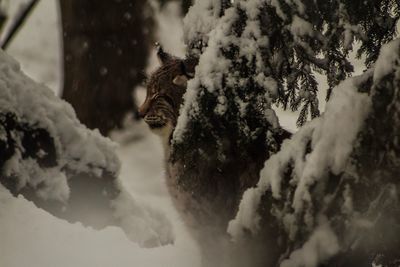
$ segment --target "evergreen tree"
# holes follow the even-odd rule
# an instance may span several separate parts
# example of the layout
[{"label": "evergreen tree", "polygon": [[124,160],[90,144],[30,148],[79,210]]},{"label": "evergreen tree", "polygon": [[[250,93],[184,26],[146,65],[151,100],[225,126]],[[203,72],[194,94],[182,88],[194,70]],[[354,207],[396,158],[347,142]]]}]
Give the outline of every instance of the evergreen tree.
[{"label": "evergreen tree", "polygon": [[307,266],[307,258],[315,258],[315,266],[367,266],[380,265],[386,267],[399,265],[400,257],[398,250],[400,233],[399,184],[400,147],[398,143],[398,127],[392,127],[399,124],[399,102],[400,40],[396,39],[382,48],[375,68],[367,70],[362,76],[348,79],[335,88],[336,93],[328,104],[325,115],[302,128],[275,156],[267,161],[262,171],[258,185],[245,193],[236,218],[229,225],[229,232],[237,239],[250,232],[256,236],[265,232],[269,233],[265,238],[282,241],[271,256],[280,262],[281,266]]},{"label": "evergreen tree", "polygon": [[[261,53],[262,62],[259,68],[263,71],[265,76],[275,80],[278,86],[278,96],[274,101],[294,111],[301,108],[298,125],[303,125],[307,120],[309,115],[313,118],[319,115],[317,94],[318,85],[313,73],[317,72],[325,75],[329,85],[327,99],[329,99],[332,90],[338,83],[351,75],[353,67],[348,58],[350,52],[353,48],[353,44],[357,41],[361,43],[358,53],[359,57],[365,54],[367,66],[371,66],[378,56],[381,45],[393,39],[400,14],[400,1],[287,1],[275,0],[277,1],[233,1],[233,8],[239,16],[231,26],[230,30],[244,29],[252,21],[256,23],[253,27],[257,27],[260,32],[258,36],[252,37],[260,43],[261,52],[247,51],[251,54]],[[209,3],[199,3],[192,9],[194,14],[188,14],[187,19],[186,41],[194,54],[198,55],[206,49],[212,27],[203,27],[210,23],[205,20],[224,22],[217,17],[223,14],[218,10],[223,10],[230,6],[232,1],[224,1]],[[202,18],[195,15],[201,13],[200,8],[204,14],[212,13],[215,17],[206,16]],[[229,44],[223,44],[223,50],[230,50],[234,55],[234,47],[228,48]],[[243,40],[248,37],[237,32],[236,37]],[[258,12],[255,18],[248,18],[250,12]],[[253,10],[246,11],[246,5]],[[240,54],[236,60],[240,60]],[[247,66],[252,69],[251,65]]]},{"label": "evergreen tree", "polygon": [[[261,266],[272,266],[306,244],[319,225],[328,238],[340,232],[340,239],[347,233],[358,234],[345,228],[346,216],[336,216],[345,201],[341,198],[341,205],[329,207],[318,203],[324,201],[323,195],[336,190],[345,195],[345,183],[350,171],[343,175],[330,165],[326,169],[315,168],[321,171],[305,179],[312,198],[299,213],[294,213],[292,203],[297,187],[296,171],[304,171],[301,162],[314,152],[318,134],[330,135],[328,130],[322,133],[318,130],[324,122],[334,128],[335,120],[315,120],[320,115],[317,96],[319,87],[315,77],[315,71],[326,76],[329,86],[326,98],[330,99],[333,90],[344,80],[343,86],[354,87],[347,78],[351,76],[353,68],[348,56],[355,43],[360,42],[359,56],[365,56],[366,67],[372,67],[378,58],[381,46],[394,38],[400,13],[400,1],[354,1],[260,0],[212,1],[198,0],[191,9],[185,19],[185,40],[188,45],[190,56],[199,58],[195,76],[189,83],[184,105],[174,133],[171,163],[181,191],[190,193],[195,201],[209,204],[211,208],[207,223],[215,224],[222,232],[226,229],[227,221],[236,211],[243,192],[258,183],[260,203],[253,208],[262,215],[247,220],[260,219],[258,235],[270,253]],[[380,131],[382,116],[375,119],[375,126],[362,128],[363,118],[360,113],[358,117],[345,110],[342,116],[352,118],[359,128],[353,129],[351,142],[355,140],[359,130],[368,136],[357,141],[368,140],[358,148],[353,147],[354,143],[343,141],[346,153],[353,152],[354,161],[363,162],[356,171],[358,177],[369,164],[356,152],[368,150],[367,159],[373,153],[386,155],[382,140],[391,140],[394,133]],[[285,151],[277,154],[281,147],[282,140],[290,136],[280,126],[273,109],[273,102],[294,111],[301,110],[297,123],[300,127],[311,117],[314,121],[299,134],[294,135],[299,153]],[[365,266],[352,264],[360,260],[372,264],[371,258],[387,245],[389,250],[397,246],[388,245],[383,241],[379,250],[367,245],[351,254],[349,246],[344,249],[350,254],[348,261],[333,259],[329,266]],[[355,83],[356,92],[372,92],[382,84],[372,84],[372,68]],[[259,172],[268,157],[273,162],[269,167],[284,180],[275,181],[259,180]],[[325,208],[329,209],[326,216],[339,226],[331,231],[312,219],[318,217],[316,213]],[[357,205],[364,206],[380,194],[363,195],[364,185],[356,185],[353,190],[359,190]],[[244,213],[239,213],[237,218],[249,218],[242,214],[255,214],[246,208],[257,198],[244,194]],[[336,136],[324,152],[323,160],[329,157],[331,145],[346,139],[347,129],[343,128],[345,134]],[[338,247],[316,256],[316,265],[338,253]],[[382,134],[380,147],[365,145],[378,130]],[[277,195],[265,192],[269,187],[285,188]],[[285,226],[292,224],[299,228],[295,232],[286,231]],[[333,101],[330,105],[342,105],[340,101],[347,101],[346,92],[339,102]],[[366,96],[361,96],[367,102],[354,102],[360,106],[368,106]],[[313,195],[313,187],[327,189],[324,193],[319,190]],[[251,227],[244,227],[244,236],[252,231]],[[347,154],[339,154],[346,165]],[[398,218],[394,215],[394,227],[398,226]],[[396,101],[391,94],[385,101]],[[397,82],[391,78],[392,87],[396,88]],[[310,198],[308,192],[304,191],[304,199]],[[332,108],[331,117],[339,111]],[[380,100],[373,98],[375,104],[379,106]],[[374,163],[374,170],[383,170]],[[374,108],[371,115],[381,112]],[[398,144],[392,143],[392,147],[398,150]],[[313,181],[323,179],[322,185]],[[394,169],[398,162],[392,160]],[[379,185],[379,178],[372,187]],[[282,156],[285,160],[276,162]],[[386,187],[380,187],[382,193]],[[275,245],[277,239],[282,241]]]}]

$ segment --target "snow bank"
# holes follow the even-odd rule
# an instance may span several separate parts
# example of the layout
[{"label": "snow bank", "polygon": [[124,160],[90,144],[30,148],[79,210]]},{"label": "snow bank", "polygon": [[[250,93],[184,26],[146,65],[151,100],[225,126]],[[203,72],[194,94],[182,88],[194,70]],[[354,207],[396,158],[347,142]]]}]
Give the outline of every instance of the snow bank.
[{"label": "snow bank", "polygon": [[112,206],[114,209],[114,216],[120,221],[120,225],[131,239],[143,247],[156,247],[168,244],[173,242],[174,238],[171,231],[172,226],[169,220],[160,211],[153,208],[142,203],[137,202],[127,191],[122,191],[116,199],[112,200]]},{"label": "snow bank", "polygon": [[1,238],[0,261],[0,266],[15,267],[27,266],[34,267],[79,267],[83,266],[92,267],[108,267],[112,266],[125,267],[131,266],[146,267],[173,266],[173,267],[200,266],[195,262],[199,262],[198,256],[191,246],[184,240],[178,240],[177,244],[151,249],[144,249],[131,242],[118,227],[108,227],[103,230],[99,231],[84,227],[80,223],[71,224],[57,218],[38,208],[32,203],[27,201],[21,196],[15,198],[0,184],[0,234]]}]

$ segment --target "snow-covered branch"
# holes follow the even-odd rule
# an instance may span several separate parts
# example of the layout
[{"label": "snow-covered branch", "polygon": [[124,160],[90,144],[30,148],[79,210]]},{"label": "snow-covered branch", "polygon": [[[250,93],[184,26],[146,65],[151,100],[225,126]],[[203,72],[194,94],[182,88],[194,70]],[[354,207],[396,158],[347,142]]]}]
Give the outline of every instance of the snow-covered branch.
[{"label": "snow-covered branch", "polygon": [[[239,195],[247,188],[252,187],[244,195],[235,220],[230,223],[229,230],[236,240],[246,239],[249,233],[257,233],[257,238],[266,240],[268,250],[276,239],[280,240],[268,256],[271,262],[279,261],[285,266],[315,266],[348,249],[360,240],[354,237],[363,232],[377,213],[365,210],[371,201],[391,203],[391,183],[380,183],[379,179],[369,184],[370,173],[363,173],[361,169],[369,169],[376,163],[367,161],[363,155],[370,155],[369,150],[388,158],[383,140],[393,139],[392,147],[398,146],[395,137],[378,129],[399,123],[390,120],[382,127],[383,116],[376,105],[384,102],[375,91],[380,87],[392,88],[393,93],[382,93],[385,100],[397,96],[396,75],[382,80],[376,78],[396,71],[396,57],[397,40],[384,47],[378,60],[380,46],[394,39],[393,22],[399,20],[399,1],[389,0],[382,4],[372,1],[236,0],[225,6],[221,1],[196,1],[185,19],[186,42],[191,54],[200,57],[194,78],[189,81],[184,103],[174,134],[171,162],[173,174],[181,191],[189,194],[193,202],[211,207],[206,217],[212,221],[214,216],[219,218],[218,227],[224,224],[224,220],[236,212]],[[281,141],[289,136],[280,127],[272,106],[273,102],[295,110],[301,109],[297,125],[302,125],[311,117],[312,121],[281,146]],[[349,60],[349,52],[356,40],[360,42],[359,54],[366,56],[365,64],[371,66],[376,60],[376,68],[367,70],[362,76],[348,79],[354,69]],[[326,76],[329,85],[328,100],[333,89],[332,98],[325,113],[320,117],[317,94],[320,88],[315,76],[315,71]],[[372,135],[365,137],[361,135],[372,132],[384,136],[376,147],[362,142],[372,142]],[[370,124],[371,116],[377,116],[375,123]],[[265,161],[260,180],[258,173]],[[378,190],[370,192],[372,183]],[[374,166],[375,170],[382,170],[382,166]],[[369,228],[377,232],[380,226]],[[391,56],[385,56],[387,48]],[[348,257],[353,260],[361,257]]]},{"label": "snow-covered branch", "polygon": [[[114,152],[115,146],[111,141],[103,137],[96,131],[90,131],[78,121],[71,106],[57,97],[47,88],[34,82],[25,75],[21,73],[19,64],[3,52],[1,52],[0,75],[1,82],[0,99],[0,110],[2,117],[1,123],[2,140],[6,149],[13,150],[2,168],[2,172],[5,177],[16,177],[18,190],[28,185],[35,188],[39,185],[42,192],[48,186],[53,186],[55,173],[63,173],[67,170],[78,173],[92,173],[100,177],[104,171],[108,172],[115,177],[118,173],[120,163]],[[62,193],[54,198],[66,200],[68,196],[68,188],[58,190]]]},{"label": "snow-covered branch", "polygon": [[[308,119],[319,116],[317,93],[320,88],[313,73],[316,71],[326,76],[329,85],[327,97],[329,99],[332,89],[353,73],[353,67],[349,60],[349,53],[357,39],[361,44],[358,54],[366,56],[366,64],[371,65],[376,59],[381,45],[391,40],[396,35],[392,25],[397,23],[399,16],[399,3],[393,0],[387,1],[383,4],[367,1],[363,1],[357,4],[353,1],[314,2],[301,0],[291,1],[276,0],[272,1],[258,0],[231,1],[230,5],[224,5],[223,1],[196,1],[185,19],[185,41],[190,49],[189,53],[201,57],[199,70],[212,66],[212,61],[221,61],[220,67],[226,66],[225,73],[220,73],[215,82],[221,83],[225,78],[229,86],[229,76],[243,76],[243,65],[260,70],[269,78],[277,82],[277,95],[274,100],[285,108],[290,107],[295,110],[302,108],[297,125],[302,126]],[[195,89],[204,85],[211,90],[215,85],[203,84],[197,82],[188,88]],[[224,65],[224,60],[230,60],[231,67]],[[191,102],[186,105],[194,105],[193,110],[197,106]],[[250,61],[253,56],[257,62]],[[208,71],[212,74],[216,69]],[[244,83],[240,87],[249,86]],[[247,72],[247,77],[252,73]],[[301,75],[297,74],[301,69]],[[204,73],[198,75],[204,77]]]},{"label": "snow-covered branch", "polygon": [[55,96],[51,90],[33,81],[21,72],[19,64],[4,52],[0,52],[0,183],[15,195],[21,194],[39,206],[57,216],[74,222],[79,221],[98,228],[102,228],[108,225],[119,225],[132,240],[143,246],[156,246],[172,242],[173,238],[170,224],[163,214],[137,201],[125,191],[118,178],[120,163],[115,153],[116,145],[97,131],[88,130],[77,118],[74,111],[69,104]]},{"label": "snow-covered branch", "polygon": [[[266,161],[257,186],[246,191],[243,196],[236,218],[229,223],[228,232],[238,241],[249,232],[256,234],[273,225],[281,230],[275,235],[268,238],[281,238],[281,266],[317,266],[336,254],[341,253],[327,265],[350,264],[344,266],[364,266],[377,262],[384,264],[393,263],[398,254],[394,253],[399,243],[392,238],[397,235],[400,223],[399,212],[394,210],[398,203],[400,185],[397,181],[400,151],[398,142],[399,130],[392,125],[397,125],[400,112],[399,104],[400,40],[398,39],[382,47],[380,54],[374,68],[366,71],[363,75],[345,80],[335,90],[324,114],[306,125],[289,140],[285,141],[281,150]],[[386,228],[390,226],[390,234]]]}]

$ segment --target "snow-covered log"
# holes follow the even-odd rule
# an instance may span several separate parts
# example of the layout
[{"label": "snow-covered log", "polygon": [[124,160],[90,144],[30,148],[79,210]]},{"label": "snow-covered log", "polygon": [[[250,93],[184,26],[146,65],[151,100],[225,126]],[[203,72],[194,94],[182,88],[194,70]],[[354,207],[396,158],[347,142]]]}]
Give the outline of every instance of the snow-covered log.
[{"label": "snow-covered log", "polygon": [[274,155],[266,162],[257,186],[246,191],[242,199],[236,218],[229,224],[228,231],[236,241],[248,237],[249,233],[256,236],[262,235],[274,248],[271,255],[282,267],[319,266],[396,266],[399,262],[400,211],[399,207],[400,187],[400,142],[400,39],[396,39],[382,48],[374,67],[360,76],[345,80],[335,89],[324,114],[306,125],[289,140],[285,141],[280,152]]},{"label": "snow-covered log", "polygon": [[121,165],[115,153],[115,144],[100,134],[97,130],[91,131],[79,122],[71,106],[54,95],[52,91],[44,86],[36,83],[20,71],[19,64],[1,50],[0,58],[0,182],[15,195],[21,194],[26,198],[33,201],[36,205],[59,217],[73,222],[78,221],[96,228],[102,228],[108,225],[119,225],[132,240],[144,246],[155,246],[172,242],[172,236],[170,224],[162,214],[137,202],[125,191],[117,177]]}]

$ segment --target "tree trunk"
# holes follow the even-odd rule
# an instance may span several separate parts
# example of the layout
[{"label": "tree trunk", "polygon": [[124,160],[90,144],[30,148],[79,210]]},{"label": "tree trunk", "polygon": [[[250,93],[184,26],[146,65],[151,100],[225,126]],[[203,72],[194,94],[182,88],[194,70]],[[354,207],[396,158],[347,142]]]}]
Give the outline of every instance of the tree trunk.
[{"label": "tree trunk", "polygon": [[69,1],[60,1],[63,29],[64,51],[64,88],[62,96],[65,100],[72,104],[80,121],[91,129],[98,128],[102,134],[106,135],[113,128],[121,126],[121,121],[128,111],[137,111],[132,94],[133,90],[143,79],[142,71],[145,67],[149,51],[149,46],[152,40],[151,32],[153,25],[150,6],[143,0],[136,1],[124,0],[117,1],[71,0]]}]

